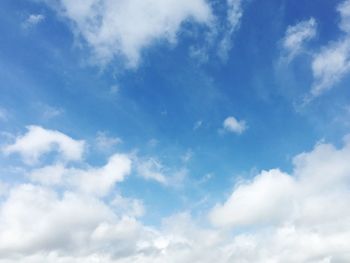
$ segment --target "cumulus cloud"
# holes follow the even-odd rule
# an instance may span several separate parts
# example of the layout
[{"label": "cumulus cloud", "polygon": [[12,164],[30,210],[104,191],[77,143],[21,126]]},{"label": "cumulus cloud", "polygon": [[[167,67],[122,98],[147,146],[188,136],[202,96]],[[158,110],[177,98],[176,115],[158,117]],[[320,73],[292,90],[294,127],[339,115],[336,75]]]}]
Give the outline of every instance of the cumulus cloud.
[{"label": "cumulus cloud", "polygon": [[343,35],[337,40],[330,43],[324,47],[317,53],[314,56],[312,64],[312,68],[314,80],[311,91],[311,97],[316,97],[335,86],[343,77],[349,73],[350,69],[350,6],[350,1],[346,0],[338,6],[338,11],[340,14],[340,19],[339,28],[343,31]]},{"label": "cumulus cloud", "polygon": [[[289,175],[278,170],[263,171],[251,181],[242,183],[237,186],[228,200],[223,204],[216,206],[211,213],[211,218],[213,222],[219,225],[228,225],[233,226],[248,225],[287,220],[300,222],[303,220],[313,219],[322,221],[326,218],[335,218],[341,210],[334,209],[333,211],[324,210],[325,206],[330,205],[330,201],[334,198],[349,198],[347,191],[350,181],[350,164],[347,160],[350,153],[350,139],[346,138],[345,146],[340,149],[336,149],[333,145],[327,144],[320,144],[315,147],[312,152],[299,154],[293,159],[294,167],[293,173]],[[345,205],[344,201],[339,200],[339,205]]]},{"label": "cumulus cloud", "polygon": [[[350,214],[346,208],[350,196],[349,192],[350,182],[350,164],[348,160],[350,152],[350,140],[347,136],[343,147],[339,149],[330,144],[319,144],[310,152],[299,154],[293,160],[294,167],[292,175],[276,170],[264,171],[250,181],[238,184],[229,198],[222,204],[217,204],[209,214],[211,221],[217,226],[239,229],[243,227],[250,229],[249,234],[240,235],[250,244],[243,250],[254,252],[254,257],[247,256],[250,261],[259,262],[265,262],[273,259],[274,262],[344,262],[350,259],[348,240],[350,236],[350,229],[348,224]],[[297,250],[298,254],[293,255]],[[234,258],[238,259],[237,254]]]},{"label": "cumulus cloud", "polygon": [[116,182],[122,182],[126,176],[130,174],[131,168],[131,160],[127,155],[115,154],[110,157],[106,165],[101,167],[89,167],[85,169],[71,168],[67,168],[61,164],[56,164],[36,169],[29,174],[29,178],[34,182],[40,183],[44,185],[61,185],[69,188],[73,188],[77,191],[92,195],[97,195],[102,196],[108,194]]},{"label": "cumulus cloud", "polygon": [[58,13],[69,21],[75,33],[82,37],[92,51],[94,60],[97,64],[104,65],[116,58],[121,56],[125,58],[129,67],[136,67],[139,63],[143,49],[160,40],[165,40],[172,43],[177,42],[177,35],[184,23],[190,21],[204,25],[210,25],[212,18],[211,9],[208,3],[204,0],[195,0],[191,1],[181,0],[147,0],[143,1],[133,0],[126,1],[104,0],[91,0],[87,1],[83,0],[73,1],[62,0],[56,1],[42,0],[55,9]]},{"label": "cumulus cloud", "polygon": [[234,117],[232,116],[230,116],[226,118],[223,123],[223,127],[224,131],[230,132],[234,133],[239,134],[243,133],[247,128],[246,122],[243,120],[238,120]]},{"label": "cumulus cloud", "polygon": [[30,172],[29,177],[31,181],[40,183],[44,185],[58,185],[62,183],[63,177],[66,172],[66,167],[62,164],[56,164],[48,166],[47,166],[36,169]]},{"label": "cumulus cloud", "polygon": [[68,136],[60,132],[52,130],[47,130],[41,127],[37,126],[28,126],[27,129],[28,130],[26,134],[22,136],[17,137],[15,143],[6,146],[2,149],[5,154],[12,154],[16,153],[20,155],[26,163],[31,164],[38,162],[39,158],[43,155],[48,153],[54,150],[58,153],[59,157],[66,161],[77,161],[82,159],[83,151],[84,153],[85,142],[80,140],[75,140]]},{"label": "cumulus cloud", "polygon": [[[121,255],[126,252],[130,253],[134,248],[134,244],[130,242],[138,231],[138,224],[131,218],[126,217],[120,218],[114,214],[113,210],[100,200],[95,198],[70,192],[63,193],[62,197],[52,190],[39,186],[24,184],[12,189],[6,201],[2,203],[0,215],[0,254],[2,259],[7,258],[7,262],[16,258],[26,258],[37,254],[49,259],[56,253],[58,262],[69,256],[77,259],[83,255],[87,257],[95,252],[104,250]],[[113,245],[116,249],[111,251]]]},{"label": "cumulus cloud", "polygon": [[290,26],[287,29],[284,37],[282,41],[282,45],[285,53],[286,53],[286,57],[287,61],[291,61],[297,54],[301,52],[305,43],[306,42],[312,39],[316,36],[317,30],[317,24],[315,18],[311,18],[308,20],[299,22],[296,25]]},{"label": "cumulus cloud", "polygon": [[[110,187],[114,182],[123,180],[129,174],[131,161],[126,155],[119,154],[112,155],[104,166],[95,168],[85,164],[85,168],[68,168],[66,163],[60,164],[54,163],[51,168],[43,167],[28,171],[26,176],[29,180],[6,185],[6,190],[0,192],[0,263],[29,262],[45,262],[56,263],[71,262],[142,263],[181,263],[280,262],[294,263],[299,262],[321,263],[328,262],[348,262],[350,258],[350,213],[348,209],[348,201],[350,197],[350,164],[348,160],[350,153],[350,135],[344,139],[344,145],[338,148],[331,144],[323,143],[317,144],[312,151],[299,154],[293,160],[293,171],[289,174],[278,169],[263,171],[252,180],[240,182],[234,189],[227,201],[218,204],[209,211],[208,216],[214,226],[208,225],[203,216],[194,219],[189,213],[174,214],[166,218],[157,226],[148,226],[142,222],[142,215],[147,212],[141,200],[123,196],[112,191]],[[50,179],[43,179],[45,175],[49,178],[53,175],[52,182],[48,183]],[[100,194],[96,194],[96,189],[102,190]],[[107,199],[105,193],[110,195]]]},{"label": "cumulus cloud", "polygon": [[145,208],[142,200],[130,198],[127,198],[120,195],[118,195],[113,198],[111,205],[117,210],[116,213],[118,213],[123,216],[124,215],[126,215],[132,217],[139,217],[143,216],[145,212]]},{"label": "cumulus cloud", "polygon": [[241,226],[252,225],[260,223],[271,223],[282,219],[289,214],[290,210],[293,205],[291,192],[294,185],[293,179],[289,175],[285,174],[278,170],[264,171],[252,181],[254,182],[247,183],[237,186],[229,199],[222,205],[217,205],[211,213],[211,220],[217,225],[228,226]]}]

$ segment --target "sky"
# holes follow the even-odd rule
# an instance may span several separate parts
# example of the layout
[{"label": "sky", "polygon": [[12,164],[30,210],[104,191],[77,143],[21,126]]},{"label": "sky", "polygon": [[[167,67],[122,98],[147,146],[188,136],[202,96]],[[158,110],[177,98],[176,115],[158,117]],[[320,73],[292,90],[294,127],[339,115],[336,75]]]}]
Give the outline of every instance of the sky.
[{"label": "sky", "polygon": [[242,0],[1,0],[0,8],[0,263],[26,262],[71,263],[78,262],[97,263],[210,263],[254,262],[263,263],[350,263],[350,93],[346,90],[350,83],[350,0],[272,0],[268,1]]}]

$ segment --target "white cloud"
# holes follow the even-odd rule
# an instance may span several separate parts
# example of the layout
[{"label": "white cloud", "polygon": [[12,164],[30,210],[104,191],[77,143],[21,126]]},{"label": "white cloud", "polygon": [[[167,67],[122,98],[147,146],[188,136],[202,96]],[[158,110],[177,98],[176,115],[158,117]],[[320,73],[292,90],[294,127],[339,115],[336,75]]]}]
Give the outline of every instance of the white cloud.
[{"label": "white cloud", "polygon": [[65,165],[61,164],[54,164],[56,165],[52,165],[39,168],[34,170],[30,172],[29,177],[31,181],[43,184],[44,185],[58,185],[62,183],[63,177],[66,171]]},{"label": "white cloud", "polygon": [[[245,248],[246,252],[254,251],[254,262],[265,262],[269,259],[273,259],[277,262],[286,262],[282,259],[288,259],[287,262],[331,262],[344,262],[350,259],[348,240],[350,236],[350,228],[348,224],[350,213],[346,208],[350,195],[349,191],[350,183],[350,165],[348,158],[350,151],[350,139],[346,138],[344,147],[339,149],[329,144],[319,144],[310,152],[300,154],[293,159],[294,169],[291,175],[276,170],[264,171],[249,182],[243,182],[235,188],[232,194],[224,204],[219,204],[210,212],[210,218],[216,225],[237,228],[241,226],[251,227],[253,231],[248,235],[244,235],[250,242],[251,248]],[[293,255],[293,251],[298,251],[297,255]],[[315,261],[309,261],[312,257]]]},{"label": "white cloud", "polygon": [[319,96],[324,92],[334,87],[343,77],[349,73],[350,69],[350,6],[350,1],[348,0],[338,6],[338,10],[341,19],[340,21],[339,28],[345,33],[337,41],[333,42],[322,48],[320,52],[315,54],[313,59],[312,66],[314,81],[311,91],[311,98]]},{"label": "white cloud", "polygon": [[293,26],[289,26],[286,31],[282,44],[287,57],[286,57],[288,61],[291,61],[297,54],[301,52],[305,43],[306,42],[312,39],[316,36],[317,30],[317,24],[314,18],[310,18],[310,20],[302,21]]},{"label": "white cloud", "polygon": [[312,68],[314,79],[314,83],[311,91],[311,95],[315,97],[330,89],[344,77],[349,72],[350,68],[350,36],[345,39],[338,41],[329,45],[325,48],[319,53],[315,55],[312,64]]},{"label": "white cloud", "polygon": [[28,131],[25,135],[17,137],[14,144],[8,145],[3,148],[3,152],[6,154],[10,154],[17,153],[21,156],[26,163],[31,164],[38,162],[39,158],[43,155],[53,151],[57,151],[59,156],[64,160],[69,161],[74,161],[81,160],[84,150],[85,142],[72,139],[72,138],[60,132],[52,130],[47,130],[39,126],[27,126]]},{"label": "white cloud", "polygon": [[291,193],[294,189],[294,184],[293,180],[290,176],[283,173],[278,170],[272,170],[263,172],[255,178],[253,182],[245,183],[241,185],[237,186],[230,198],[222,205],[217,205],[211,213],[211,219],[215,224],[220,225],[239,226],[252,225],[260,223],[270,223],[283,219],[288,215],[293,205],[292,200],[293,196]]},{"label": "white cloud", "polygon": [[101,195],[105,195],[111,190],[115,183],[123,181],[126,176],[130,174],[131,168],[131,161],[129,157],[125,155],[119,154],[115,154],[109,158],[108,163],[104,166],[100,168],[91,168],[87,170],[72,169],[67,172],[72,175],[68,176],[71,178],[69,183],[73,185],[77,188],[86,193]]},{"label": "white cloud", "polygon": [[[57,189],[41,179],[45,173],[37,173],[36,183],[20,183],[7,186],[0,199],[0,263],[28,263],[45,262],[54,263],[95,262],[118,263],[194,263],[267,262],[284,262],[288,263],[303,262],[317,263],[350,261],[350,213],[348,206],[350,183],[350,136],[345,139],[343,148],[337,148],[330,144],[320,143],[311,151],[300,154],[293,159],[294,168],[291,175],[276,169],[264,171],[252,180],[238,184],[232,194],[224,204],[219,204],[210,211],[211,220],[217,225],[233,228],[234,232],[222,227],[214,228],[207,225],[202,215],[195,219],[187,213],[176,214],[162,220],[160,226],[147,226],[141,222],[141,216],[146,212],[142,201],[116,194],[112,199],[94,194],[95,188],[91,191],[93,184],[98,189],[105,189],[107,175],[119,180],[129,173],[130,160],[124,155],[112,155],[105,166],[98,168],[88,167],[84,169],[64,167],[64,176],[54,176],[54,181],[74,182],[75,178],[79,178],[79,183]],[[79,185],[86,183],[91,186],[86,188]],[[29,177],[35,173],[28,172]]]},{"label": "white cloud", "polygon": [[[337,208],[334,203],[334,210],[330,211],[325,209],[334,199],[350,197],[346,190],[350,185],[350,164],[347,160],[350,153],[350,140],[346,139],[345,146],[341,149],[336,149],[333,145],[327,144],[318,144],[311,153],[303,153],[295,157],[293,161],[294,165],[294,172],[290,175],[277,170],[263,171],[251,181],[242,183],[237,186],[230,197],[224,204],[216,206],[211,213],[211,218],[214,223],[221,225],[237,226],[286,221],[287,222],[300,222],[309,220],[313,218],[315,224],[319,221],[325,221],[338,215],[343,212]],[[344,201],[338,200],[339,209],[344,204]]]},{"label": "white cloud", "polygon": [[337,9],[340,14],[341,18],[340,25],[339,25],[341,30],[347,33],[350,33],[350,1],[348,0],[345,1],[339,5]]},{"label": "white cloud", "polygon": [[45,20],[45,16],[41,14],[30,14],[27,18],[23,24],[24,28],[30,28],[37,25]]},{"label": "white cloud", "polygon": [[12,189],[7,199],[2,205],[0,215],[0,254],[2,259],[7,258],[9,262],[15,256],[23,259],[27,255],[41,254],[42,258],[49,258],[54,255],[58,256],[57,262],[68,256],[78,259],[82,255],[87,257],[99,251],[104,251],[121,256],[125,253],[131,253],[136,245],[129,240],[134,240],[139,231],[138,224],[134,219],[126,217],[120,218],[103,201],[90,197],[68,192],[63,193],[61,198],[56,192],[46,188],[27,184],[18,186]]},{"label": "white cloud", "polygon": [[210,25],[212,18],[211,9],[208,3],[204,0],[195,0],[191,1],[181,0],[147,0],[143,1],[133,0],[124,0],[120,1],[110,0],[91,0],[87,1],[83,0],[72,1],[64,0],[57,1],[43,0],[57,10],[59,14],[67,18],[74,31],[83,38],[91,49],[96,63],[104,65],[117,57],[124,56],[129,67],[136,67],[139,63],[141,55],[143,49],[160,40],[165,40],[172,43],[176,42],[178,33],[183,23],[190,21],[206,25]]},{"label": "white cloud", "polygon": [[[181,186],[187,177],[188,173],[186,166],[186,162],[188,162],[191,157],[190,155],[188,156],[181,156],[183,163],[181,167],[169,167],[163,164],[158,158],[152,157],[135,157],[135,167],[137,175],[147,180],[152,180],[164,185],[165,186],[172,187],[176,188]],[[184,160],[183,157],[187,157]]]},{"label": "white cloud", "polygon": [[123,181],[126,176],[130,174],[131,168],[131,161],[128,156],[120,154],[115,154],[110,157],[106,165],[101,167],[89,167],[85,169],[71,168],[67,168],[61,164],[56,164],[33,170],[29,175],[29,177],[33,182],[37,182],[46,185],[62,185],[66,187],[75,189],[77,191],[87,194],[101,196],[108,194],[115,184],[115,183]]},{"label": "white cloud", "polygon": [[226,118],[223,123],[223,129],[226,131],[235,133],[240,134],[244,132],[247,128],[246,122],[242,120],[240,121],[238,121],[235,117],[231,116],[230,116]]},{"label": "white cloud", "polygon": [[120,195],[116,195],[118,196],[115,196],[111,203],[112,206],[116,208],[117,212],[121,214],[122,215],[126,215],[132,217],[139,217],[143,216],[145,212],[145,208],[143,203],[142,200],[127,198]]}]

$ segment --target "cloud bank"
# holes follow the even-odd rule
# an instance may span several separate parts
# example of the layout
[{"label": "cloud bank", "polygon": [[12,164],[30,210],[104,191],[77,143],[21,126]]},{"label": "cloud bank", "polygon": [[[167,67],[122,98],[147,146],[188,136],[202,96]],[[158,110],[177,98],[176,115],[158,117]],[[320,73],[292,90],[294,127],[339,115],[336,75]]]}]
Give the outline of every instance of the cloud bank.
[{"label": "cloud bank", "polygon": [[[114,153],[103,167],[92,167],[86,163],[85,168],[73,167],[59,161],[47,166],[32,169],[26,165],[23,181],[7,185],[0,201],[0,263],[25,262],[99,262],[116,263],[137,262],[141,263],[160,262],[180,263],[243,262],[348,262],[350,258],[350,213],[347,208],[350,197],[350,164],[348,160],[350,153],[350,136],[344,138],[344,147],[338,148],[328,143],[318,143],[312,151],[299,154],[293,160],[294,171],[290,174],[277,169],[263,171],[251,180],[239,182],[234,188],[231,195],[227,200],[217,204],[207,212],[209,221],[204,218],[193,218],[189,212],[178,213],[163,219],[159,226],[148,226],[142,222],[142,215],[147,212],[141,200],[125,197],[115,192],[116,183],[124,181],[129,176],[133,160],[127,155],[120,153]],[[36,149],[36,138],[29,136],[34,132],[30,128],[26,134],[18,137],[14,144],[8,145],[5,149],[11,148],[25,138],[27,144]],[[65,138],[70,137],[57,131],[46,130],[40,126],[35,128],[45,134],[55,134]],[[49,145],[51,140],[45,140]]]}]

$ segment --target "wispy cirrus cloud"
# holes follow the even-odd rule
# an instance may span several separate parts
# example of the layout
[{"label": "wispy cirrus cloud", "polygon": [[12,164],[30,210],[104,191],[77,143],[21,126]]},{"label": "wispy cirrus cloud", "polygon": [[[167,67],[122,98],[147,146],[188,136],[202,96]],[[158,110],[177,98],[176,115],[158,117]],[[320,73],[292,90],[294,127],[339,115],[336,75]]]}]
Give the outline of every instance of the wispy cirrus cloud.
[{"label": "wispy cirrus cloud", "polygon": [[288,63],[292,61],[296,56],[304,52],[311,56],[311,68],[313,80],[310,91],[304,98],[303,105],[305,105],[325,92],[335,87],[343,78],[347,76],[350,71],[350,10],[350,0],[345,0],[337,6],[337,10],[340,17],[338,24],[338,27],[341,32],[339,38],[331,41],[327,44],[317,49],[311,49],[306,47],[306,43],[316,37],[318,24],[314,17],[300,22],[287,28],[285,35],[281,41],[282,53],[279,62]]},{"label": "wispy cirrus cloud", "polygon": [[30,14],[23,23],[23,27],[26,29],[29,29],[41,23],[45,20],[45,16],[42,14]]},{"label": "wispy cirrus cloud", "polygon": [[313,76],[314,80],[311,89],[310,96],[306,99],[309,100],[318,96],[331,89],[347,75],[350,71],[350,10],[350,1],[346,0],[340,4],[337,9],[340,15],[339,29],[343,31],[343,35],[336,40],[331,42],[326,46],[322,47],[320,51],[314,54],[312,65]]},{"label": "wispy cirrus cloud", "polygon": [[227,16],[225,25],[225,29],[223,33],[223,36],[218,45],[218,56],[224,61],[228,60],[229,53],[232,47],[233,43],[233,37],[235,32],[239,29],[241,21],[243,14],[242,0],[227,0],[227,12],[226,16]]},{"label": "wispy cirrus cloud", "polygon": [[283,52],[285,53],[284,58],[289,62],[295,58],[303,49],[306,42],[312,39],[316,36],[317,32],[317,24],[315,18],[311,18],[308,20],[302,21],[293,26],[289,26],[286,31],[285,35],[282,41]]}]

